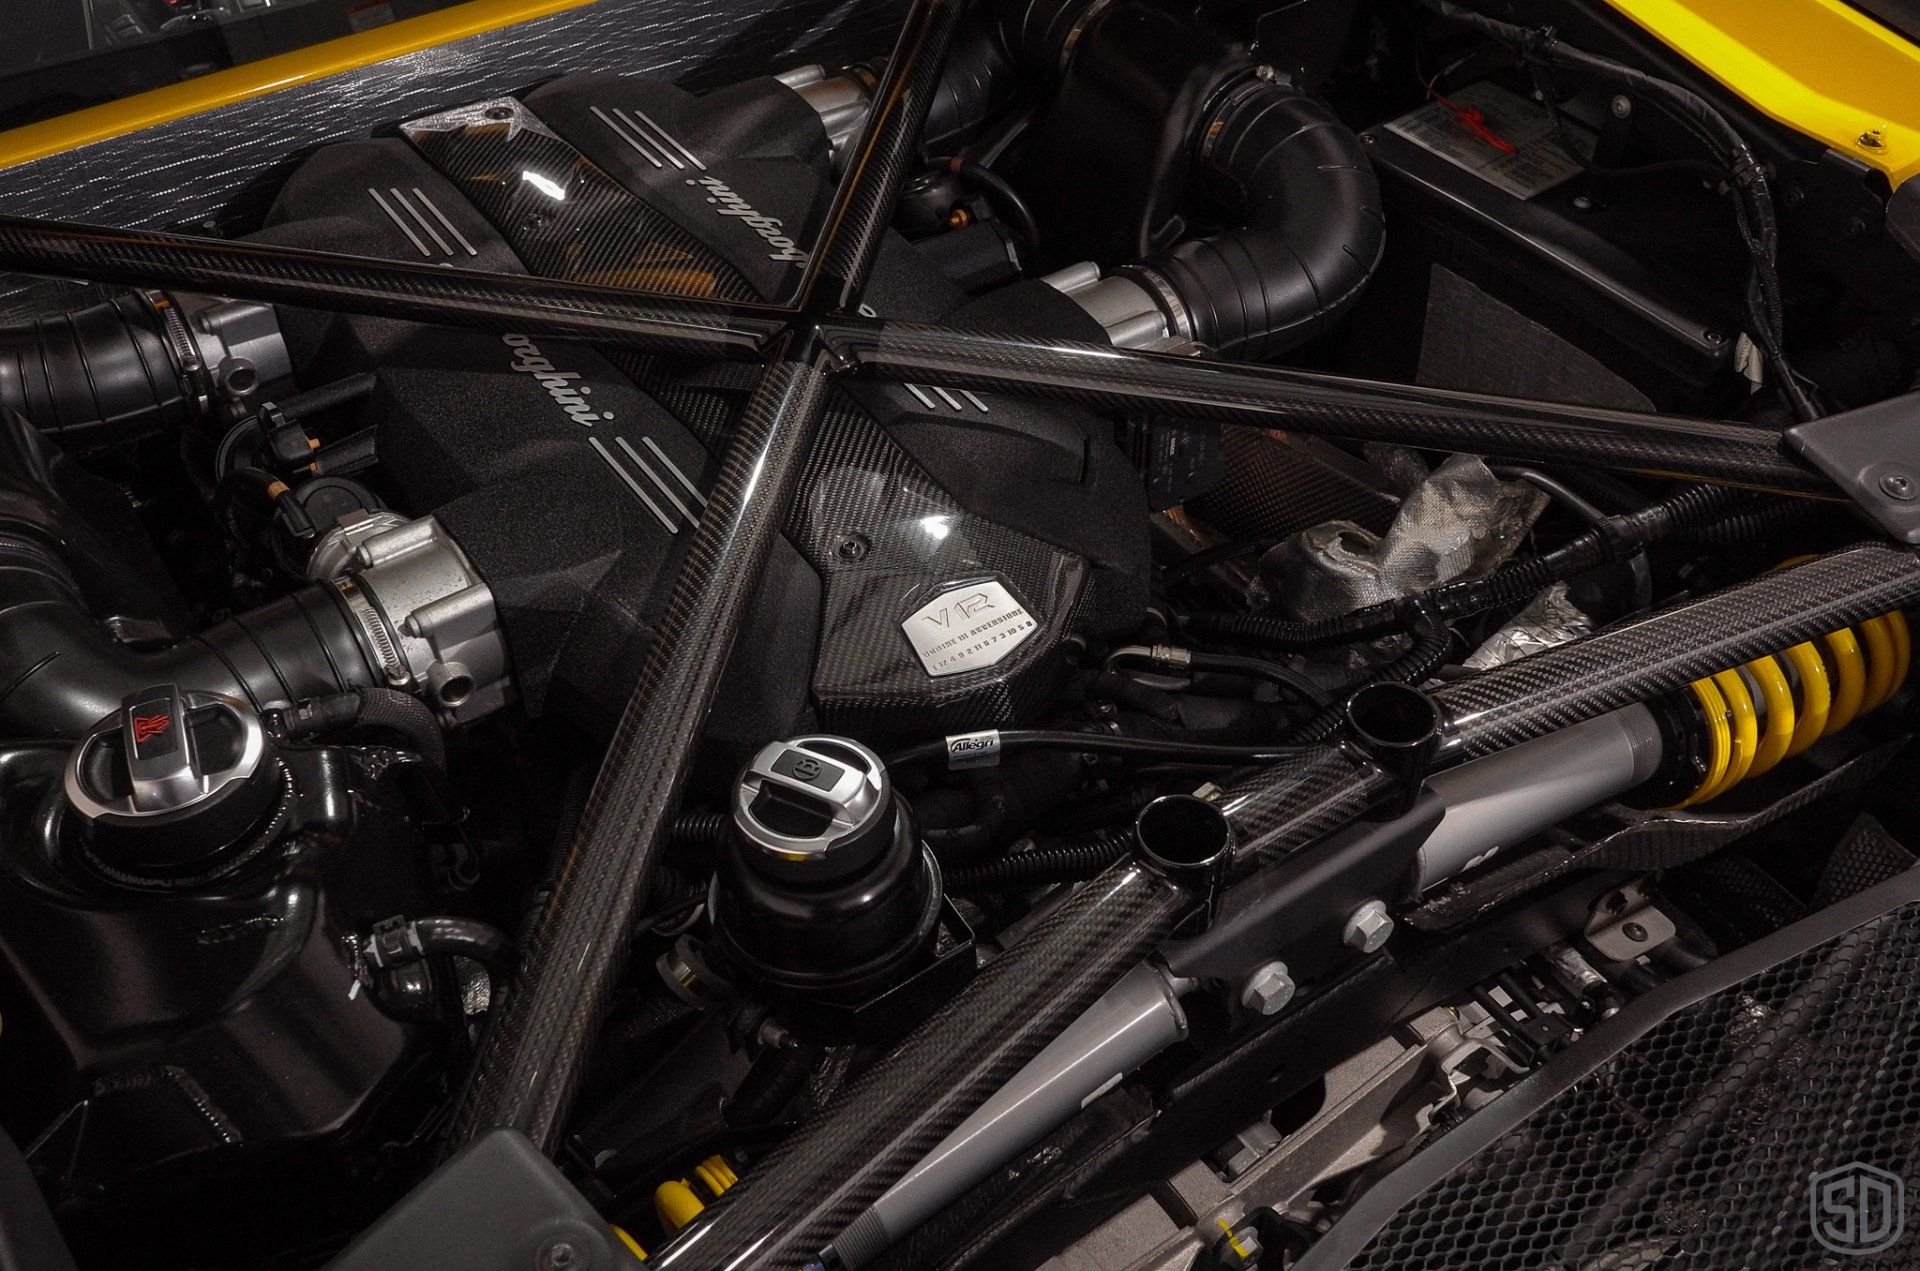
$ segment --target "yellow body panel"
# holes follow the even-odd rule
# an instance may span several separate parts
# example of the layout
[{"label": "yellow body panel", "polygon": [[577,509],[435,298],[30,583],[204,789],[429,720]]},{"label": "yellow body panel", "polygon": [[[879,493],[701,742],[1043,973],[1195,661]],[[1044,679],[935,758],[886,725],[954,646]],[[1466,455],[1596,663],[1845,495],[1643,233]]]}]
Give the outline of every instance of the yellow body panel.
[{"label": "yellow body panel", "polygon": [[475,35],[585,5],[594,0],[471,0],[450,8],[213,73],[5,132],[0,132],[0,168],[16,165]]},{"label": "yellow body panel", "polygon": [[1895,187],[1920,172],[1920,48],[1840,0],[1607,0],[1611,4],[1765,115],[1882,171]]}]

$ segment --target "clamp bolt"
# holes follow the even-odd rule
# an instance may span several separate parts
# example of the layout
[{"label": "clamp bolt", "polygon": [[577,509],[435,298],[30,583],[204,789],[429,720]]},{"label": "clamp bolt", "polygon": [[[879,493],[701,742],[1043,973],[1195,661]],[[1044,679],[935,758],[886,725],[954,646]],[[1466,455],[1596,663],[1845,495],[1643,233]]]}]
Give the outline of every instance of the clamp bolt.
[{"label": "clamp bolt", "polygon": [[1376,899],[1365,902],[1349,917],[1343,931],[1343,942],[1360,953],[1369,954],[1376,952],[1385,945],[1395,929],[1395,923],[1382,902]]},{"label": "clamp bolt", "polygon": [[1282,1010],[1294,997],[1297,987],[1285,963],[1275,960],[1257,968],[1247,977],[1239,997],[1243,1006],[1263,1016],[1270,1016]]}]

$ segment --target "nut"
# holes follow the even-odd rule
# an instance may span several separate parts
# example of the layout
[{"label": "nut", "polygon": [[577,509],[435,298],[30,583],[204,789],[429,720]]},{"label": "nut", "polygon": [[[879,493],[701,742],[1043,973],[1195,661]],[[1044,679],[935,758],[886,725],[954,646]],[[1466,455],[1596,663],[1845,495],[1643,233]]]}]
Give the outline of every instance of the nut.
[{"label": "nut", "polygon": [[1395,925],[1384,904],[1378,900],[1369,900],[1356,909],[1348,919],[1343,932],[1343,942],[1362,954],[1371,954],[1384,946],[1394,931]]},{"label": "nut", "polygon": [[1295,994],[1297,987],[1284,962],[1273,961],[1256,968],[1248,977],[1241,990],[1240,999],[1243,1006],[1261,1015],[1268,1016],[1278,1013],[1289,1003]]}]

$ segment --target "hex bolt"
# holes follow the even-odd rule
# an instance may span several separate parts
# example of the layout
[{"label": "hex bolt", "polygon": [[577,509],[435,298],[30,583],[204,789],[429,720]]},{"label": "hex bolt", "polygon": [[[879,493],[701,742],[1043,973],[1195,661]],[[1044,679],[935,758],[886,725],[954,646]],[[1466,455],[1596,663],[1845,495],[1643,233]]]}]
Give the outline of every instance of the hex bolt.
[{"label": "hex bolt", "polygon": [[1373,954],[1385,945],[1395,929],[1395,924],[1382,901],[1375,899],[1364,903],[1350,915],[1343,931],[1343,943],[1363,954]]},{"label": "hex bolt", "polygon": [[1890,472],[1880,477],[1879,486],[1882,492],[1892,499],[1903,501],[1910,501],[1920,494],[1920,489],[1912,476],[1904,472]]},{"label": "hex bolt", "polygon": [[1275,1015],[1286,1006],[1294,996],[1297,988],[1285,963],[1275,960],[1256,968],[1247,978],[1241,990],[1240,999],[1243,1006],[1263,1016]]}]

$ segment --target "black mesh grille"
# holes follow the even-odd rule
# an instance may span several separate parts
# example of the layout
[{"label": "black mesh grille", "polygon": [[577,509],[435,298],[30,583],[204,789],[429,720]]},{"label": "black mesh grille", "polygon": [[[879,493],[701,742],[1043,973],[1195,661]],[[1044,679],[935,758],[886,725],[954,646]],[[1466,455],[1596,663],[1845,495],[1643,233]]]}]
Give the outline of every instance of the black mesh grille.
[{"label": "black mesh grille", "polygon": [[1816,1175],[1859,1165],[1886,1172],[1861,1185],[1840,1177],[1836,1204],[1870,1192],[1863,1227],[1828,1216],[1827,1237],[1867,1245],[1893,1230],[1891,1174],[1906,1184],[1906,1233],[1859,1265],[1920,1267],[1920,1238],[1913,1215],[1920,1165],[1920,904],[1910,904],[1702,1000],[1664,1022],[1472,1157],[1397,1213],[1347,1266],[1378,1269],[1449,1268],[1501,1269],[1806,1268],[1854,1264],[1819,1243],[1809,1192]]}]

